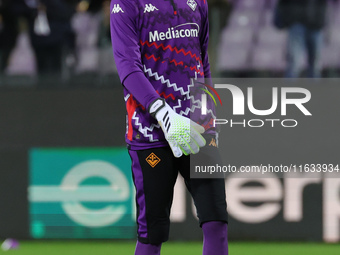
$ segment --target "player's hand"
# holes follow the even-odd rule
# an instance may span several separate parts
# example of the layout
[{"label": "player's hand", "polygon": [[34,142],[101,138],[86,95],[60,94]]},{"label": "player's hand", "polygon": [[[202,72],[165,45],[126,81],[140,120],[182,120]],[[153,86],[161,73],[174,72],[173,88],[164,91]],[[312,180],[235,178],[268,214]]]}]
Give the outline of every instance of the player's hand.
[{"label": "player's hand", "polygon": [[189,119],[178,114],[166,103],[164,99],[157,99],[150,105],[149,109],[149,113],[156,118],[162,129],[175,157],[180,157],[184,154],[186,155],[199,153],[199,148],[205,146],[206,142],[201,134],[205,131],[203,127]]}]

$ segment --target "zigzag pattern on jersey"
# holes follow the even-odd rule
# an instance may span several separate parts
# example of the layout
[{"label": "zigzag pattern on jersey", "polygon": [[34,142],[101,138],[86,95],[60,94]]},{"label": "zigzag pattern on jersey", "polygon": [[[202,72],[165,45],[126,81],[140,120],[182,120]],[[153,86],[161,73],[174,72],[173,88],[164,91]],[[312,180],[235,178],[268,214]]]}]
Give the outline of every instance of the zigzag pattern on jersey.
[{"label": "zigzag pattern on jersey", "polygon": [[[189,62],[185,62],[183,61],[177,62],[176,59],[164,58],[162,62],[163,63],[167,62],[172,63],[174,63],[176,66],[180,65],[185,67],[183,68],[189,68],[187,67],[201,65],[201,63],[197,61],[193,60],[195,59],[190,59],[190,61]],[[192,70],[194,70],[193,68]],[[196,71],[198,71],[197,69]]]},{"label": "zigzag pattern on jersey", "polygon": [[147,75],[151,78],[152,76],[155,80],[160,81],[161,81],[162,84],[167,84],[165,85],[169,88],[173,88],[174,91],[179,92],[180,92],[181,95],[188,99],[190,98],[189,93],[190,95],[190,90],[186,91],[184,91],[183,87],[177,87],[177,84],[175,83],[171,83],[169,79],[165,79],[163,75],[160,75],[156,72],[153,73],[151,69],[152,68],[147,68],[144,64],[143,69],[144,67],[144,73],[149,74]]},{"label": "zigzag pattern on jersey", "polygon": [[[174,59],[165,58],[162,62],[163,63],[167,62],[171,63],[175,63],[174,64],[173,66],[169,66],[169,69],[165,72],[168,74],[172,73],[170,71],[174,72],[178,72],[179,71],[183,74],[188,73],[186,72],[185,72],[183,68],[178,68],[178,66],[181,66],[185,68],[189,68],[189,65],[194,65],[190,67],[191,72],[192,71],[195,70],[195,71],[203,76],[205,74],[196,67],[201,67],[201,63],[199,63],[192,61],[186,65],[184,67],[184,62],[182,61],[178,62]],[[159,57],[155,58],[157,57],[153,54],[152,54],[149,56],[146,52],[144,55],[147,60],[149,60],[151,59],[156,62],[160,60],[161,58]],[[188,78],[190,79],[191,77],[189,74]]]},{"label": "zigzag pattern on jersey", "polygon": [[[152,71],[150,67],[148,70],[144,64],[144,72],[148,74],[150,78],[151,77],[154,77],[155,80],[160,80],[162,84],[166,84],[168,88],[172,88],[176,91],[180,91],[180,92],[183,97],[184,95],[186,100],[191,100],[192,104],[191,108],[188,108],[183,111],[182,109],[179,113],[181,115],[183,114],[188,115],[189,111],[193,113],[196,108],[200,108],[202,107],[202,103],[200,99],[195,100],[193,95],[190,95],[190,87],[194,87],[194,83],[192,78],[191,80],[191,84],[188,85],[188,91],[184,92],[183,88],[182,87],[178,88],[176,83],[170,83],[169,79],[165,79],[164,76],[160,75],[156,72],[152,73]],[[178,105],[174,106],[173,108],[174,110],[183,106],[182,105],[181,103],[183,100],[178,99]],[[216,117],[211,109],[207,110],[208,111],[206,112],[211,114],[213,118],[217,118]]]},{"label": "zigzag pattern on jersey", "polygon": [[[169,65],[167,69],[164,73],[165,74],[169,76],[173,73],[176,73],[178,75],[184,75],[189,79],[193,78],[193,74],[191,70],[187,68],[188,69],[184,69],[180,67],[182,66]],[[196,72],[195,73],[196,75]]]},{"label": "zigzag pattern on jersey", "polygon": [[[196,67],[198,66],[190,66],[186,65],[184,66],[184,62],[182,61],[178,62],[174,59],[170,60],[171,59],[167,58],[161,62],[163,63],[167,61],[170,63],[172,63],[176,66],[182,66],[185,68],[190,68],[191,71],[195,70],[196,73],[198,73],[203,76],[205,74]],[[149,60],[152,59],[156,62],[160,60],[160,57],[156,58],[153,54],[149,56],[147,54],[143,55]]]},{"label": "zigzag pattern on jersey", "polygon": [[160,56],[157,57],[153,54],[149,55],[146,53],[145,52],[144,57],[148,60],[152,59],[156,62],[161,60],[161,63],[166,63],[164,62],[172,63],[176,66],[181,66],[185,68],[189,68],[189,66],[191,70],[194,70],[202,75],[205,74],[196,67],[198,66],[200,67],[202,63],[200,62],[198,62],[192,59],[188,62],[185,63],[184,61],[177,62],[177,60],[175,59],[166,58],[162,59],[161,58]]},{"label": "zigzag pattern on jersey", "polygon": [[[197,76],[197,72],[194,72],[194,75],[192,70],[197,70],[200,68],[196,68],[192,67],[191,69],[187,68],[187,69],[182,68],[182,66],[174,65],[169,65],[165,71],[164,70],[164,74],[168,75],[169,76],[173,73],[175,73],[175,75],[185,75],[187,79],[191,79],[192,78]],[[204,74],[204,72],[200,73],[199,74],[205,75]]]},{"label": "zigzag pattern on jersey", "polygon": [[[182,115],[186,115],[186,117],[189,113],[190,112],[194,113],[195,109],[201,109],[202,107],[202,101],[198,99],[196,100],[195,100],[193,95],[192,95],[189,97],[192,102],[191,105],[191,107],[188,107],[184,110],[186,111],[180,110],[179,114]],[[172,108],[175,110],[182,107],[182,103],[181,103],[183,100],[178,99],[178,105],[177,105]],[[216,119],[216,117],[213,112],[212,109],[207,109],[207,113],[210,113],[213,119]]]},{"label": "zigzag pattern on jersey", "polygon": [[132,118],[135,122],[135,126],[138,127],[138,131],[142,134],[144,135],[144,137],[148,138],[150,142],[154,142],[159,140],[158,139],[154,139],[152,134],[148,134],[148,130],[149,132],[153,132],[154,128],[160,128],[160,125],[158,124],[154,124],[154,123],[149,127],[145,126],[144,129],[142,125],[139,121],[139,117],[137,116],[137,112],[135,111],[132,117]]},{"label": "zigzag pattern on jersey", "polygon": [[156,91],[159,95],[165,99],[168,99],[170,96],[172,100],[175,100],[175,96],[171,93],[167,95],[165,92],[160,93],[157,91]]},{"label": "zigzag pattern on jersey", "polygon": [[160,57],[156,58],[153,54],[149,56],[146,54],[143,55],[149,60],[152,58],[156,63],[158,60],[160,60]]},{"label": "zigzag pattern on jersey", "polygon": [[[178,104],[175,106],[173,106],[173,110],[175,110],[179,115],[183,115],[188,116],[189,112],[191,112],[193,113],[196,108],[199,109],[200,109],[202,104],[201,104],[200,100],[194,100],[194,98],[195,97],[191,96],[188,98],[192,101],[191,106],[192,107],[185,107],[187,108],[183,111],[184,110],[177,110],[178,108],[181,109],[182,105],[182,103],[181,103],[183,100],[178,99]],[[196,104],[198,105],[195,105]]]},{"label": "zigzag pattern on jersey", "polygon": [[164,46],[164,44],[162,43],[158,45],[156,42],[151,43],[148,41],[142,42],[144,41],[140,40],[140,43],[142,46],[147,45],[150,49],[153,45],[156,49],[162,48],[164,52],[165,51],[168,49],[172,52],[176,52],[178,54],[183,53],[184,56],[190,55],[192,57],[190,58],[194,58],[198,61],[202,63],[202,61],[200,57],[195,54],[193,54],[190,50],[186,51],[182,47],[179,51],[178,47],[174,46],[173,48],[171,45]]},{"label": "zigzag pattern on jersey", "polygon": [[[182,49],[182,48],[186,50],[198,49],[196,50],[199,52],[201,51],[200,44],[197,43],[197,38],[195,37],[192,38],[190,37],[184,39],[191,41],[189,42],[184,42],[186,43],[181,42],[181,43],[177,45],[176,43],[176,48],[179,49],[179,48]],[[141,40],[140,43],[142,42]],[[152,43],[151,44],[152,46]],[[163,45],[164,47],[164,44]]]}]

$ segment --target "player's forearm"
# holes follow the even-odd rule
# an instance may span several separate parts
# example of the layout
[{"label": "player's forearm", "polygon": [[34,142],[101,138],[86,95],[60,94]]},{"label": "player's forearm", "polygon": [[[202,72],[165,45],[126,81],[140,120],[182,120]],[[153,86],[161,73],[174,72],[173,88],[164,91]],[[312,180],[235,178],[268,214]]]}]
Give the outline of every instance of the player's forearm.
[{"label": "player's forearm", "polygon": [[158,98],[160,98],[160,97],[157,93],[154,88],[149,81],[142,72],[133,72],[124,80],[123,84],[125,87],[137,100],[140,103],[146,108],[144,109],[148,109],[150,103],[154,101]]}]

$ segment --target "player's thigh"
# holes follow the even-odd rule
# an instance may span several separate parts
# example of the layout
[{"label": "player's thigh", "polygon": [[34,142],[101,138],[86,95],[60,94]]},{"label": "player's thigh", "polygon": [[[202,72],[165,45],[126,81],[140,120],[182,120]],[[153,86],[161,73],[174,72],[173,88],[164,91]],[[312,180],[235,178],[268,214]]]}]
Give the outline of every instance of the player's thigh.
[{"label": "player's thigh", "polygon": [[[183,159],[182,166],[180,171],[185,180],[186,185],[193,198],[197,211],[197,215],[201,223],[209,221],[227,221],[228,216],[226,207],[227,208],[225,188],[225,181],[223,173],[212,175],[203,174],[201,179],[200,176],[195,175],[196,178],[190,178],[190,169],[194,171],[195,165],[214,166],[218,165],[222,166],[223,162],[219,153],[216,142],[212,137],[207,137],[207,145],[201,149],[199,153],[195,155],[192,155],[186,159]],[[208,177],[215,177],[213,178],[205,178]]]},{"label": "player's thigh", "polygon": [[166,241],[168,237],[169,226],[170,222],[169,220],[170,212],[173,196],[173,190],[177,175],[177,171],[174,167],[172,153],[169,147],[151,149],[135,151],[129,151],[132,161],[132,170],[134,182],[136,189],[137,217],[139,240],[145,243],[157,243]]}]

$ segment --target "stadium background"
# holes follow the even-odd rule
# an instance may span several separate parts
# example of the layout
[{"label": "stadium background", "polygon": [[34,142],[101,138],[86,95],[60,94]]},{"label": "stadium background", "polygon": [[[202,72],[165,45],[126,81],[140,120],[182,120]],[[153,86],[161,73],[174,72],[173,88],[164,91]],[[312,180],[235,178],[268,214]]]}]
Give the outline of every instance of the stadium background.
[{"label": "stadium background", "polygon": [[[116,71],[107,32],[107,5],[96,2],[86,11],[80,5],[72,18],[72,26],[76,34],[75,48],[63,50],[61,73],[39,74],[33,49],[30,43],[26,19],[19,17],[19,34],[6,66],[2,66],[0,81],[0,239],[12,238],[23,240],[22,250],[41,255],[47,247],[72,247],[69,252],[75,250],[86,254],[89,243],[64,241],[67,239],[90,239],[99,252],[108,253],[107,249],[117,249],[116,254],[132,251],[135,239],[133,193],[130,176],[129,161],[124,145],[125,122],[125,112],[121,86]],[[339,184],[338,180],[312,179],[289,186],[284,180],[275,178],[263,184],[273,196],[264,196],[263,201],[238,201],[243,213],[242,218],[232,214],[230,218],[230,235],[232,254],[246,254],[250,251],[281,254],[300,254],[310,248],[317,253],[337,254],[338,246],[317,246],[324,242],[340,242],[339,212]],[[287,34],[285,30],[276,30],[272,24],[275,2],[271,0],[241,0],[237,1],[210,1],[211,32],[210,54],[214,77],[282,77],[286,68],[285,53]],[[171,241],[183,241],[169,244],[178,253],[189,254],[186,249],[199,251],[200,244],[194,243],[203,239],[195,218],[192,202],[180,179],[176,187],[172,216]],[[340,63],[339,3],[330,3],[325,31],[325,45],[323,49],[323,77],[338,78]],[[273,209],[260,219],[253,216],[266,204]],[[288,188],[296,188],[296,203],[287,203]],[[87,176],[68,175],[77,167],[84,167]],[[62,242],[30,242],[35,240],[58,239]],[[93,241],[92,239],[118,240],[112,243]],[[109,171],[116,179],[105,174]],[[269,244],[262,244],[263,241],[273,241]],[[242,241],[255,241],[255,243],[246,243]],[[295,242],[277,244],[273,242]],[[7,54],[2,47],[2,55]],[[98,164],[93,169],[90,164]],[[88,217],[76,217],[83,214]]]}]

